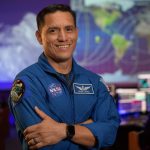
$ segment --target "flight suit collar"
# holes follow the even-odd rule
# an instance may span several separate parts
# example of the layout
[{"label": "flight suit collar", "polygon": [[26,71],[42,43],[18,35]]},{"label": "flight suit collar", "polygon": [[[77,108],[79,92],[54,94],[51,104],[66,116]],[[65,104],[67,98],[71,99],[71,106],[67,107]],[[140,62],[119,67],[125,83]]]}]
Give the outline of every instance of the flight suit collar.
[{"label": "flight suit collar", "polygon": [[[49,72],[53,74],[58,74],[53,67],[49,64],[47,59],[45,55],[44,54],[43,52],[39,57],[38,62],[38,63],[42,68],[44,71]],[[81,73],[81,67],[76,63],[74,59],[73,58],[73,63],[72,72],[75,76],[76,73],[76,75]]]},{"label": "flight suit collar", "polygon": [[44,54],[43,52],[39,57],[38,62],[38,63],[42,68],[45,72],[49,72],[53,74],[56,74],[57,73],[53,67],[49,64],[47,59],[45,55]]}]

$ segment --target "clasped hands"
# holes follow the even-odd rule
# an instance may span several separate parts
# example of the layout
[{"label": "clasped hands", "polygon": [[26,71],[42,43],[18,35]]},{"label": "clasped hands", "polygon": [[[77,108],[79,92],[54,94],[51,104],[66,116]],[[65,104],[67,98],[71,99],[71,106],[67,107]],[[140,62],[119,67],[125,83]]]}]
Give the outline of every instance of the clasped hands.
[{"label": "clasped hands", "polygon": [[[60,123],[54,120],[49,116],[47,115],[41,110],[37,107],[35,107],[35,110],[37,114],[41,117],[42,121],[40,123],[27,127],[24,131],[24,136],[27,143],[28,143],[29,149],[34,150],[34,149],[38,149],[44,146],[51,145],[55,144],[66,138],[66,124],[64,123]],[[84,122],[82,123],[90,123],[93,121],[90,119]]]}]

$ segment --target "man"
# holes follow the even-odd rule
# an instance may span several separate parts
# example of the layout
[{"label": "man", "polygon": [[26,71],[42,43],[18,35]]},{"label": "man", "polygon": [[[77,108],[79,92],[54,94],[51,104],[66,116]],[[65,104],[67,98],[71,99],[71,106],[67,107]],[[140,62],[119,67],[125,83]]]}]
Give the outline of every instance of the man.
[{"label": "man", "polygon": [[21,143],[24,150],[30,149],[53,150],[83,150],[90,149],[92,150],[107,146],[112,145],[115,139],[120,120],[114,101],[105,85],[102,81],[101,77],[83,68],[76,63],[72,56],[76,45],[78,34],[78,30],[76,26],[76,17],[75,12],[70,9],[70,7],[63,5],[50,5],[39,12],[37,16],[37,23],[38,29],[36,32],[37,41],[43,46],[44,51],[39,58],[38,62],[27,68],[16,76],[10,95],[9,104],[16,121],[16,126]]}]

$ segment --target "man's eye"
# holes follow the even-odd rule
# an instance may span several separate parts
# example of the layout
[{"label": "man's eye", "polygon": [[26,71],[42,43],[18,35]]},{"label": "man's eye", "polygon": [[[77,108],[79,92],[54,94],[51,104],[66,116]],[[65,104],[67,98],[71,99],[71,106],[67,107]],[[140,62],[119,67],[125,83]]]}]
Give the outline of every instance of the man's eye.
[{"label": "man's eye", "polygon": [[55,30],[53,29],[51,30],[49,31],[51,32],[55,32]]},{"label": "man's eye", "polygon": [[57,31],[57,29],[49,29],[49,32],[52,33],[56,33]]},{"label": "man's eye", "polygon": [[69,27],[70,28],[66,28],[67,33],[68,32],[72,32],[73,30],[73,28]]}]

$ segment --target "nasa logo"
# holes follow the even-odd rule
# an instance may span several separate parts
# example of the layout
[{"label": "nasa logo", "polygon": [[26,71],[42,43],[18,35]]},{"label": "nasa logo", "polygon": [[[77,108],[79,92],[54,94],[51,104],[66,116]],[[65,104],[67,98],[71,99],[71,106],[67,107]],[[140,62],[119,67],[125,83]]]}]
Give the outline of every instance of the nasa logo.
[{"label": "nasa logo", "polygon": [[53,84],[49,85],[49,88],[48,88],[51,95],[54,96],[58,96],[62,95],[62,89],[61,84],[55,83],[51,83]]}]

